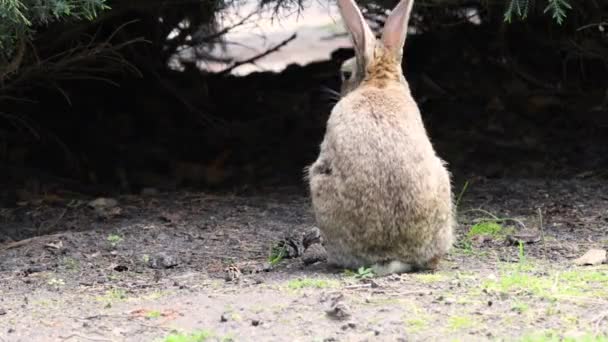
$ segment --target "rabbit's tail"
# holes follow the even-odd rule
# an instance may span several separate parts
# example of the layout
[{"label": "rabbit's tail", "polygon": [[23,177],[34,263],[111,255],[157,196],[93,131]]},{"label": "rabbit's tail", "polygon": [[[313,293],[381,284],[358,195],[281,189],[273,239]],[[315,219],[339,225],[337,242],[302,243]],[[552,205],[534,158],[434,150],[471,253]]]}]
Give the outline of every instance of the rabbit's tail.
[{"label": "rabbit's tail", "polygon": [[383,276],[391,274],[398,274],[403,273],[410,272],[414,270],[414,266],[412,264],[404,263],[400,261],[395,260],[387,263],[378,263],[374,264],[371,268],[375,275],[379,276]]}]

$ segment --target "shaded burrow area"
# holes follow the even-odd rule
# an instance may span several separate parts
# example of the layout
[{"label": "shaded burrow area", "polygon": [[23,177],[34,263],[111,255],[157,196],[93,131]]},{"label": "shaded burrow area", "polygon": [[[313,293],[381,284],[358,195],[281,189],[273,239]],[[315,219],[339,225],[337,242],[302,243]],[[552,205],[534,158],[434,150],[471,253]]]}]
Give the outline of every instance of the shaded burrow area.
[{"label": "shaded burrow area", "polygon": [[[328,116],[335,101],[328,89],[338,90],[340,85],[339,68],[342,62],[353,55],[352,49],[336,49],[329,60],[303,65],[291,64],[283,72],[255,72],[245,76],[206,74],[191,67],[182,72],[141,67],[141,75],[126,74],[114,77],[112,84],[87,79],[63,83],[60,88],[37,88],[26,96],[35,100],[11,105],[4,112],[26,113],[21,120],[2,120],[0,128],[1,187],[0,200],[1,207],[13,207],[41,194],[68,192],[93,195],[163,191],[187,188],[208,191],[224,190],[241,192],[296,185],[304,193],[303,169],[316,158]],[[501,58],[504,47],[488,43],[489,32],[477,26],[462,25],[450,30],[413,35],[407,41],[404,62],[404,70],[432,141],[439,155],[448,162],[457,190],[465,181],[478,177],[498,178],[503,177],[605,177],[608,164],[608,104],[605,86],[606,69],[589,62],[585,79],[578,88],[560,86],[559,80],[575,67],[564,68],[561,60],[543,60],[525,38],[510,49],[518,55],[519,64],[505,63]]]}]

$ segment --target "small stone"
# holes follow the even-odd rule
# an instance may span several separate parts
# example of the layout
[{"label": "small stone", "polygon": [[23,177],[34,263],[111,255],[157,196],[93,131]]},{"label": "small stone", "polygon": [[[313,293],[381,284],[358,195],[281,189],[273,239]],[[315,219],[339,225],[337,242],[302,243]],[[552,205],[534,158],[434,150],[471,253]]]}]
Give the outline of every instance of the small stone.
[{"label": "small stone", "polygon": [[381,331],[377,329],[374,330],[374,335],[377,336],[379,336],[381,333]]},{"label": "small stone", "polygon": [[0,309],[0,316],[5,315],[6,315],[7,312],[3,309]]},{"label": "small stone", "polygon": [[606,250],[596,249],[591,249],[582,256],[574,260],[574,263],[579,266],[588,265],[598,265],[606,262],[607,258],[607,254]]},{"label": "small stone", "polygon": [[229,317],[227,313],[223,313],[220,318],[220,322],[226,322],[228,321],[228,317]]},{"label": "small stone", "polygon": [[9,333],[14,333],[15,331],[15,329],[11,328],[10,328],[6,331]]},{"label": "small stone", "polygon": [[338,303],[334,305],[331,308],[325,312],[331,318],[341,320],[345,319],[351,316],[350,311],[350,310],[346,304],[342,303]]},{"label": "small stone", "polygon": [[253,319],[251,323],[252,323],[252,326],[259,326],[261,324],[260,320],[254,319]]}]

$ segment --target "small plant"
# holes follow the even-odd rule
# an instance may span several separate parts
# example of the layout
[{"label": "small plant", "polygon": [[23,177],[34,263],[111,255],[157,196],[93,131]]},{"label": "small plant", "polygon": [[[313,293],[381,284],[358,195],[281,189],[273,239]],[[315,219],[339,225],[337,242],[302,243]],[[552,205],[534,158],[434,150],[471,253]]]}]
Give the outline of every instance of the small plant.
[{"label": "small plant", "polygon": [[284,243],[280,245],[276,245],[271,248],[270,255],[268,258],[268,262],[273,266],[277,265],[279,263],[283,260],[286,255],[287,251],[287,247]]},{"label": "small plant", "polygon": [[524,245],[522,241],[519,241],[518,250],[519,263],[520,265],[524,265],[526,262],[526,257],[524,247]]},{"label": "small plant", "polygon": [[348,270],[348,269],[344,271],[345,276],[354,277],[358,279],[364,279],[371,278],[375,276],[372,269],[370,268],[361,267],[356,270],[357,271]]},{"label": "small plant", "polygon": [[123,238],[120,236],[116,234],[110,234],[109,236],[108,234],[107,240],[113,248],[114,248],[123,241]]}]

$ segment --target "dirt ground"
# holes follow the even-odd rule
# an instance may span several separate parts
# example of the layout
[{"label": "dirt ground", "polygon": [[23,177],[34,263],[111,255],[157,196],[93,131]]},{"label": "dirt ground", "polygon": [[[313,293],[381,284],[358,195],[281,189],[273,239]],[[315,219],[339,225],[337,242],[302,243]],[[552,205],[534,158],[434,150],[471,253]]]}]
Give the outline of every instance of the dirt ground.
[{"label": "dirt ground", "polygon": [[[327,268],[323,262],[312,263],[318,255],[311,246],[302,255],[302,235],[313,230],[314,223],[306,193],[294,187],[252,194],[219,194],[186,192],[158,193],[153,191],[137,196],[122,196],[103,201],[62,193],[49,194],[23,202],[14,208],[0,208],[0,341],[266,341],[406,341],[428,340],[451,341],[499,340],[546,341],[569,337],[573,340],[598,341],[608,337],[608,265],[575,265],[574,260],[591,248],[608,248],[608,183],[590,178],[574,180],[507,179],[470,181],[459,204],[458,241],[438,271],[376,278],[365,270],[346,271]],[[281,241],[289,242],[279,250],[285,258],[276,258],[270,264],[271,249]],[[463,184],[456,184],[454,193],[459,194]]]}]

